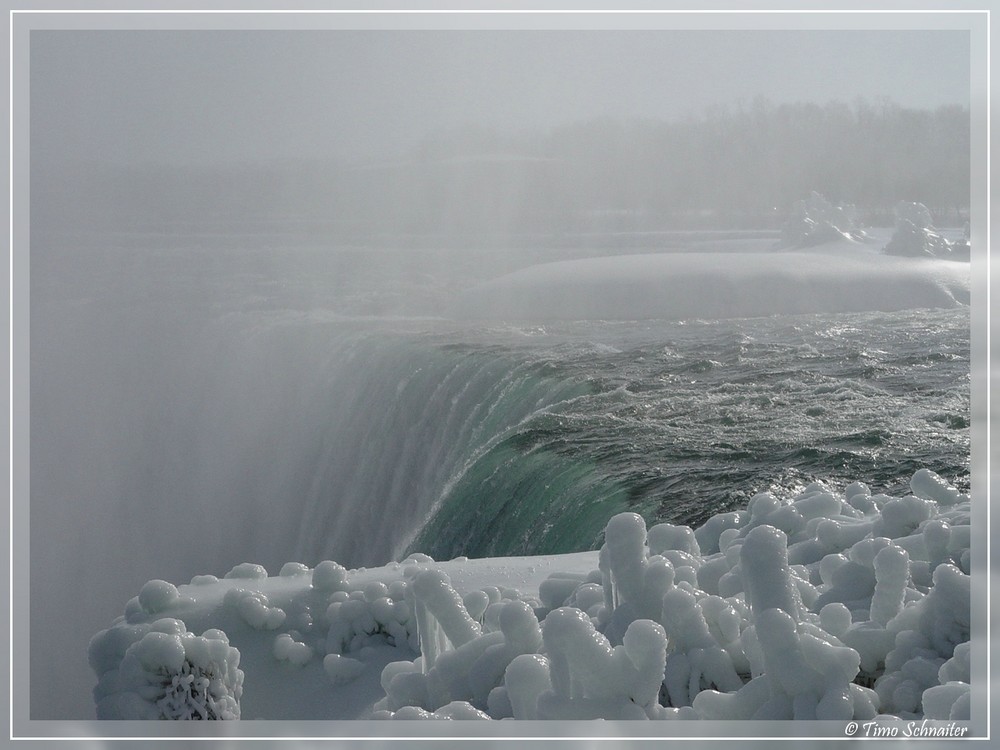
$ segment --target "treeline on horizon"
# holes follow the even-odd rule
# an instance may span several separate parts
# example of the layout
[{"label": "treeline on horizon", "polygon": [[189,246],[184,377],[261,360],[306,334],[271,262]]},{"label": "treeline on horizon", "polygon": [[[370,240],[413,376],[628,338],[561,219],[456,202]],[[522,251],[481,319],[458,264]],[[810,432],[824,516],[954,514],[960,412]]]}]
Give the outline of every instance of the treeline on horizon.
[{"label": "treeline on horizon", "polygon": [[379,164],[304,160],[203,167],[151,165],[126,169],[94,164],[46,166],[43,159],[33,159],[31,199],[32,228],[104,228],[253,230],[262,227],[307,227],[346,239],[386,234],[503,234],[649,230],[699,227],[777,228],[795,202],[815,190],[835,203],[854,203],[869,224],[890,223],[892,206],[901,200],[922,202],[941,216],[960,217],[968,210],[970,195],[970,110],[954,105],[931,110],[906,108],[890,101],[775,104],[759,98],[747,106],[721,107],[675,121],[604,118],[566,125],[544,133],[500,134],[489,129],[471,126],[429,136],[403,157]]}]

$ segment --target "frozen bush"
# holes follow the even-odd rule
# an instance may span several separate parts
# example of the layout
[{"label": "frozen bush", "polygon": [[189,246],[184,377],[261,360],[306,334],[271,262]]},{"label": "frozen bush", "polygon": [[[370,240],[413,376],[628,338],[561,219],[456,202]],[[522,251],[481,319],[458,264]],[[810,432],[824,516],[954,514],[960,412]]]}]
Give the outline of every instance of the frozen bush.
[{"label": "frozen bush", "polygon": [[533,720],[540,718],[538,711],[538,699],[544,693],[552,691],[551,673],[547,657],[535,654],[517,656],[505,670],[504,683],[513,718]]},{"label": "frozen bush", "polygon": [[305,564],[296,562],[286,562],[281,568],[279,572],[279,577],[293,577],[310,574],[310,569]]},{"label": "frozen bush", "polygon": [[245,622],[253,628],[259,630],[274,630],[281,626],[285,620],[286,614],[281,608],[271,607],[267,596],[261,592],[238,588],[228,590],[222,602],[227,606],[235,608]]},{"label": "frozen bush", "polygon": [[698,692],[705,689],[717,688],[725,692],[738,690],[743,684],[738,675],[731,656],[712,635],[699,603],[691,592],[680,588],[674,588],[663,597],[661,621],[669,643],[663,680],[671,707],[690,706]]},{"label": "frozen bush", "polygon": [[823,641],[810,633],[798,633],[795,621],[788,613],[778,609],[768,609],[755,616],[755,630],[762,648],[766,675],[777,689],[768,703],[761,710],[773,714],[771,718],[844,720],[862,716],[869,717],[875,714],[875,700],[851,683],[858,672],[860,661],[856,650]]},{"label": "frozen bush", "polygon": [[[93,638],[88,659],[100,679],[95,693],[100,717],[236,718],[243,677],[222,631],[208,630],[198,639],[180,621],[164,615],[194,610],[199,616],[222,600],[226,621],[249,626],[232,633],[270,647],[274,659],[305,667],[319,648],[328,681],[340,687],[361,675],[377,644],[387,644],[420,652],[416,659],[392,662],[380,673],[384,697],[375,704],[374,718],[419,719],[870,719],[879,712],[895,718],[965,719],[970,709],[970,500],[930,471],[912,477],[909,497],[874,495],[861,483],[850,484],[842,495],[816,482],[788,500],[767,492],[754,495],[745,511],[714,516],[698,531],[665,523],[647,529],[641,517],[627,512],[609,520],[596,570],[553,573],[540,584],[537,601],[501,585],[459,593],[444,572],[417,555],[376,572],[349,571],[329,560],[310,570],[300,563],[284,564],[278,577],[258,585],[263,568],[245,563],[229,572],[233,582],[196,576],[184,595],[166,581],[149,581],[111,627]],[[285,625],[281,634],[252,633]],[[264,589],[283,605],[273,607]]]},{"label": "frozen bush", "polygon": [[690,527],[661,523],[650,528],[648,532],[648,538],[649,554],[654,555],[660,554],[666,550],[678,550],[694,556],[700,556],[701,552],[695,532]]},{"label": "frozen bush", "polygon": [[971,682],[971,642],[966,642],[956,646],[952,656],[940,668],[938,678],[942,684],[949,682]]},{"label": "frozen bush", "polygon": [[911,493],[916,497],[936,502],[939,506],[951,506],[964,501],[968,501],[968,497],[962,494],[939,475],[928,469],[919,469],[910,480]]},{"label": "frozen bush", "polygon": [[313,587],[319,591],[326,592],[349,591],[348,576],[346,569],[334,561],[327,560],[319,563],[313,571],[312,580]]},{"label": "frozen bush", "polygon": [[759,526],[749,532],[740,551],[740,566],[748,604],[754,612],[777,608],[784,611],[798,621],[800,612],[800,598],[789,568],[787,558],[787,537],[783,532],[771,526]]},{"label": "frozen bush", "polygon": [[874,536],[892,539],[907,536],[917,529],[921,523],[933,517],[937,510],[935,503],[930,500],[926,500],[913,496],[890,500],[881,509],[881,516],[873,523],[872,532]]},{"label": "frozen bush", "polygon": [[721,535],[729,529],[742,529],[750,519],[749,513],[744,510],[713,515],[705,524],[695,530],[695,536],[702,554],[707,555],[721,551],[719,544]]},{"label": "frozen bush", "polygon": [[427,668],[432,667],[437,656],[450,647],[459,647],[480,635],[482,629],[469,615],[464,606],[460,595],[451,586],[447,575],[438,570],[423,570],[413,578],[412,588],[416,604],[415,614],[420,642],[420,650]]},{"label": "frozen bush", "polygon": [[909,558],[906,551],[895,545],[890,545],[879,551],[874,560],[876,583],[873,593],[870,611],[871,620],[885,626],[903,607],[906,588],[909,578]]},{"label": "frozen bush", "polygon": [[924,718],[934,720],[968,720],[968,704],[967,699],[970,694],[970,685],[964,682],[952,681],[926,689],[923,693],[921,699]]},{"label": "frozen bush", "polygon": [[[605,637],[596,631],[591,620],[579,609],[564,607],[549,613],[543,622],[542,629],[551,689],[538,695],[535,708],[539,718],[574,719],[589,715],[609,719],[636,719],[651,718],[659,712],[656,697],[662,678],[666,653],[666,636],[660,624],[646,620],[634,620],[623,636],[623,644],[613,648]],[[542,662],[514,661],[508,669],[533,671],[538,669]],[[542,680],[529,674],[524,677],[527,683],[537,686]],[[520,703],[511,695],[512,706]],[[511,682],[506,681],[507,690],[511,691]]]},{"label": "frozen bush", "polygon": [[615,608],[631,600],[635,600],[640,597],[646,558],[645,544],[646,540],[646,524],[639,515],[634,513],[622,513],[613,517],[608,523],[605,530],[605,543],[602,549],[602,572],[606,572],[606,588],[610,588],[611,607]]},{"label": "frozen bush", "polygon": [[259,564],[247,563],[243,563],[233,567],[224,577],[227,579],[243,579],[260,580],[268,578],[268,574],[265,568]]},{"label": "frozen bush", "polygon": [[331,596],[332,600],[325,611],[324,620],[328,625],[326,648],[328,653],[340,654],[346,651],[355,651],[377,642],[385,642],[397,646],[411,646],[417,648],[416,624],[412,616],[412,606],[405,598],[409,587],[405,585],[381,585],[351,592],[335,591]]},{"label": "frozen bush", "polygon": [[970,595],[970,577],[953,565],[941,564],[933,572],[933,586],[927,595],[912,605],[904,608],[888,623],[887,628],[896,634],[909,629],[915,630],[923,635],[936,654],[946,659],[951,658],[957,646],[969,640],[971,624]]},{"label": "frozen bush", "polygon": [[281,633],[274,639],[273,654],[278,661],[284,661],[296,666],[302,666],[308,663],[313,657],[313,650],[310,646],[294,637],[292,633]]},{"label": "frozen bush", "polygon": [[139,604],[146,613],[155,614],[163,611],[179,600],[179,594],[177,589],[173,584],[160,580],[152,580],[143,585],[138,596]]},{"label": "frozen bush", "polygon": [[102,672],[94,692],[99,719],[233,720],[240,717],[240,702],[244,674],[239,668],[239,652],[230,646],[225,634],[217,629],[207,630],[201,637],[188,632],[183,622],[169,617],[138,629],[121,624],[99,634],[90,642],[91,664],[103,669],[114,662],[124,640],[132,639],[117,665]]}]

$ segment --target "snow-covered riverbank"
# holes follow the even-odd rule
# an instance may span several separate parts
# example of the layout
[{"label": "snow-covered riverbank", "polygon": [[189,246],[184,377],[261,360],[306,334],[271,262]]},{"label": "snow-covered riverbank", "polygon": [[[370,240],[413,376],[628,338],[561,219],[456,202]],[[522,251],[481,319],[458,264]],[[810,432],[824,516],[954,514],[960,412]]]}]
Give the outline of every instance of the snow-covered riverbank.
[{"label": "snow-covered riverbank", "polygon": [[348,570],[329,560],[314,567],[288,562],[275,576],[254,564],[239,565],[223,578],[200,576],[183,586],[152,580],[126,605],[125,614],[91,641],[90,662],[101,679],[95,694],[99,718],[440,719],[693,719],[968,720],[970,700],[970,500],[926,469],[915,474],[908,497],[880,496],[859,482],[839,491],[815,483],[791,499],[758,493],[744,510],[716,515],[697,530],[662,523],[647,529],[641,517],[625,512],[610,519],[601,553],[436,562],[421,554],[378,568]]}]

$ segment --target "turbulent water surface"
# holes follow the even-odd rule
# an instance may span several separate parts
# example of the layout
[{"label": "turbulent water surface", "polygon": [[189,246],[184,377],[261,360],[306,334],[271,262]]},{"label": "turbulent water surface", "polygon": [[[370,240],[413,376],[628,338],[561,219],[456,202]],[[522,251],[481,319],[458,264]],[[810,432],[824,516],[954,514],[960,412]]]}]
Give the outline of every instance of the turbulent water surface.
[{"label": "turbulent water surface", "polygon": [[[966,490],[969,473],[969,308],[711,320],[584,321],[537,324],[457,321],[446,318],[448,293],[518,266],[517,253],[473,256],[448,253],[248,249],[238,238],[208,238],[182,246],[136,237],[70,248],[54,239],[51,252],[32,255],[32,585],[84,613],[69,642],[80,651],[149,577],[183,582],[196,573],[222,574],[242,561],[260,562],[274,572],[284,561],[335,559],[349,565],[378,565],[416,549],[438,558],[558,552],[598,547],[607,518],[629,508],[648,519],[692,524],[744,504],[754,492],[773,489],[785,494],[817,478],[841,486],[858,478],[877,490],[899,495],[915,469],[927,466]],[[32,616],[39,639],[65,639],[51,601],[32,596]],[[33,651],[33,673],[46,673],[47,652]]]},{"label": "turbulent water surface", "polygon": [[[962,487],[968,482],[969,324],[967,308],[709,320],[580,321],[533,324],[459,323],[440,316],[442,289],[459,277],[454,256],[423,256],[417,251],[332,253],[299,248],[281,253],[222,247],[176,249],[133,238],[122,247],[102,246],[41,271],[33,306],[36,329],[33,382],[33,445],[40,507],[52,495],[94,493],[95,508],[118,508],[138,530],[159,528],[165,553],[180,544],[212,566],[254,555],[272,566],[293,555],[310,562],[330,556],[347,564],[377,564],[415,548],[439,557],[557,552],[595,546],[607,517],[626,508],[652,519],[695,524],[766,489],[792,489],[817,478],[834,482],[861,479],[879,490],[899,492],[914,469],[926,465]],[[199,540],[206,519],[232,530],[228,539]],[[517,261],[488,258],[493,267]]]},{"label": "turbulent water surface", "polygon": [[[878,490],[906,493],[906,481],[917,467],[931,466],[960,486],[966,486],[968,471],[968,319],[963,311],[801,316],[752,320],[578,324],[505,334],[502,355],[516,362],[532,362],[534,378],[582,383],[586,390],[564,400],[550,399],[528,419],[494,440],[494,447],[469,462],[440,497],[437,510],[415,546],[435,553],[480,555],[568,550],[598,544],[604,518],[623,509],[635,510],[648,519],[697,524],[712,515],[744,504],[752,492],[770,489],[790,490],[817,478],[844,484],[859,477]],[[465,346],[467,357],[493,357],[482,343]]]}]

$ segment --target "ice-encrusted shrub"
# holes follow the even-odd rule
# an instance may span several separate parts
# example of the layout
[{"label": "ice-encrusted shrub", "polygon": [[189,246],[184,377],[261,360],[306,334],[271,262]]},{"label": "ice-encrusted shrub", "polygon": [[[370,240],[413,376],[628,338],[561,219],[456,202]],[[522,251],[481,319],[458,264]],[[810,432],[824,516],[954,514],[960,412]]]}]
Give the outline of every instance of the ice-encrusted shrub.
[{"label": "ice-encrusted shrub", "polygon": [[969,704],[971,697],[971,669],[970,665],[971,651],[971,643],[965,642],[955,647],[953,656],[942,664],[938,673],[939,684],[925,690],[921,699],[924,717],[930,719],[967,720],[969,716]]},{"label": "ice-encrusted shrub", "polygon": [[821,630],[813,630],[796,623],[793,617],[782,609],[771,608],[755,614],[755,623],[751,630],[761,650],[763,667],[755,678],[735,691],[727,693],[713,690],[698,693],[693,702],[694,709],[704,718],[766,719],[825,719],[829,720],[870,719],[876,715],[877,699],[873,691],[851,683],[858,671],[859,657],[855,651],[840,644],[834,638],[824,637]]},{"label": "ice-encrusted shrub", "polygon": [[[610,519],[605,529],[605,543],[600,550],[599,565],[604,593],[604,607],[596,615],[603,633],[614,646],[620,644],[629,625],[637,619],[658,619],[661,610],[663,595],[674,586],[678,575],[677,566],[662,554],[650,556],[646,547],[647,533],[645,522],[638,514],[628,512],[619,514]],[[692,556],[684,554],[678,561],[684,564],[686,579],[694,579],[694,570],[687,563],[695,561]],[[661,544],[660,552],[667,553],[666,544]]]},{"label": "ice-encrusted shrub", "polygon": [[725,692],[735,691],[742,687],[743,682],[739,676],[731,654],[713,637],[700,604],[693,593],[683,588],[675,587],[663,595],[661,621],[667,636],[670,649],[666,659],[663,682],[670,705],[676,707],[690,706],[695,696],[702,690],[716,688]]},{"label": "ice-encrusted shrub", "polygon": [[94,693],[98,719],[230,720],[239,719],[243,680],[243,672],[238,668],[240,656],[221,630],[211,629],[199,636],[187,631],[184,622],[171,618],[164,618],[149,624],[130,626],[122,621],[95,636],[90,643],[89,656],[91,665],[100,677]]},{"label": "ice-encrusted shrub", "polygon": [[[943,564],[934,569],[933,586],[928,594],[913,605],[902,610],[887,623],[886,630],[895,636],[892,649],[885,657],[885,672],[874,684],[887,710],[914,717],[922,712],[922,696],[927,690],[953,678],[947,669],[942,680],[944,665],[954,659],[957,650],[969,641],[971,625],[970,605],[971,579],[954,565]],[[959,660],[968,657],[962,652],[958,653]],[[957,660],[949,669],[956,672]]]},{"label": "ice-encrusted shrub", "polygon": [[228,579],[265,580],[268,576],[267,570],[259,564],[246,562],[235,566],[223,577]]},{"label": "ice-encrusted shrub", "polygon": [[[647,597],[659,595],[664,605],[660,621],[669,635],[662,699],[670,705],[690,705],[705,718],[868,718],[878,711],[919,716],[921,693],[948,684],[949,688],[928,693],[938,714],[957,702],[957,715],[963,711],[961,680],[938,671],[944,660],[968,635],[967,577],[955,563],[968,559],[968,499],[931,471],[921,470],[911,480],[912,495],[901,499],[872,494],[865,484],[853,483],[841,496],[820,484],[812,484],[788,502],[766,492],[752,498],[746,511],[715,516],[692,535],[702,555],[688,555],[692,549],[671,549],[645,532],[634,514],[624,514],[611,520],[600,557],[606,603],[596,619],[598,630],[613,635],[636,618]],[[645,577],[663,565],[663,553],[694,569],[697,585],[663,575],[659,592]],[[518,679],[540,684],[541,664],[525,659]],[[909,653],[913,633],[898,635],[907,628],[920,632],[932,654]],[[726,612],[725,627],[709,627],[703,602],[715,613]],[[687,536],[667,528],[656,535],[687,547]]]},{"label": "ice-encrusted shrub", "polygon": [[234,608],[248,625],[257,630],[275,630],[283,624],[286,618],[286,613],[281,608],[271,607],[268,597],[262,592],[238,588],[233,588],[226,592],[223,602],[228,607]]},{"label": "ice-encrusted shrub", "polygon": [[416,621],[413,615],[413,602],[409,581],[394,581],[391,586],[370,586],[363,590],[346,591],[342,588],[330,594],[330,602],[325,611],[323,620],[328,627],[325,645],[328,654],[344,654],[358,651],[368,645],[374,645],[380,642],[402,647],[407,646],[419,652],[419,645]]},{"label": "ice-encrusted shrub", "polygon": [[437,570],[424,570],[416,575],[411,583],[415,601],[415,614],[420,642],[420,647],[426,669],[432,667],[438,655],[450,647],[458,648],[481,635],[481,627],[473,619],[465,608],[462,598],[451,585],[447,574]]},{"label": "ice-encrusted shrub", "polygon": [[273,646],[272,653],[277,660],[287,662],[295,666],[303,666],[313,659],[314,651],[307,643],[302,641],[300,634],[295,631],[283,633],[276,636]]},{"label": "ice-encrusted shrub", "polygon": [[[496,620],[497,628],[484,633],[469,613],[462,598],[453,590],[445,573],[425,569],[415,575],[412,587],[422,656],[413,662],[394,662],[383,670],[382,681],[387,697],[375,707],[391,713],[407,705],[416,705],[431,712],[456,701],[465,702],[477,709],[487,709],[494,689],[500,687],[507,667],[518,655],[538,652],[542,644],[541,631],[533,609],[528,603],[514,599],[491,602],[484,611],[484,620]],[[493,695],[494,702],[503,699],[498,695]]]},{"label": "ice-encrusted shrub", "polygon": [[536,662],[540,666],[547,666],[551,690],[542,691],[537,697],[533,712],[542,719],[567,719],[590,718],[621,719],[652,718],[660,713],[657,698],[662,678],[666,654],[666,636],[660,624],[647,620],[636,620],[630,623],[620,645],[612,647],[608,640],[596,630],[592,621],[580,610],[566,606],[549,613],[541,625],[548,663]]},{"label": "ice-encrusted shrub", "polygon": [[[753,496],[746,510],[717,515],[697,530],[665,523],[648,528],[638,515],[626,512],[609,520],[596,571],[553,574],[539,586],[539,602],[497,585],[461,594],[429,557],[416,555],[387,567],[388,580],[352,585],[355,573],[327,560],[311,571],[297,562],[282,567],[282,578],[303,580],[289,600],[276,606],[262,593],[289,589],[262,585],[264,569],[247,563],[231,571],[232,584],[197,576],[191,586],[224,585],[223,603],[252,629],[277,631],[271,637],[273,656],[312,671],[321,667],[333,685],[343,685],[369,669],[370,645],[407,647],[380,675],[385,697],[376,704],[375,718],[399,719],[869,719],[879,713],[894,718],[968,718],[970,698],[970,499],[927,470],[914,473],[907,497],[876,495],[859,482],[839,492],[816,482],[790,498],[766,492]],[[196,658],[177,658],[177,643],[195,643],[181,622],[167,617],[184,611],[191,601],[166,581],[150,581],[126,607],[126,616],[95,638],[90,660],[101,679],[97,693],[100,716],[238,717],[237,668],[225,657],[209,671]],[[218,644],[202,647],[220,656],[229,654],[225,636],[208,630],[201,638]],[[221,689],[229,685],[236,710]]]}]

